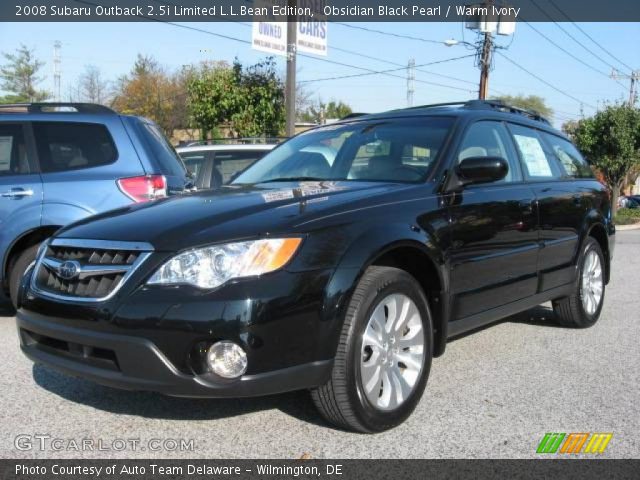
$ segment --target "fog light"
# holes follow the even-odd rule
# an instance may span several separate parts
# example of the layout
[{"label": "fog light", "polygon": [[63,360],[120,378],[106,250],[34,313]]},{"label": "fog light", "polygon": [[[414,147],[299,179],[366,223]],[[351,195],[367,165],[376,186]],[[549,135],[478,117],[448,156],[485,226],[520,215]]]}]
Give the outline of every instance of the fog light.
[{"label": "fog light", "polygon": [[207,353],[207,362],[211,370],[218,375],[225,378],[235,378],[244,374],[247,368],[247,357],[245,351],[238,345],[230,341],[222,341],[214,344],[210,347]]}]

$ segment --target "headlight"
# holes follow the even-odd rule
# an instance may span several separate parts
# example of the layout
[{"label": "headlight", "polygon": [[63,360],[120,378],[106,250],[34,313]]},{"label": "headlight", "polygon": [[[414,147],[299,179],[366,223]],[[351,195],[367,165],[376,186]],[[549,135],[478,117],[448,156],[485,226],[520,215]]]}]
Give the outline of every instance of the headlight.
[{"label": "headlight", "polygon": [[283,238],[279,239],[266,239],[217,245],[188,251],[175,256],[159,268],[147,282],[149,284],[189,284],[204,289],[210,289],[215,288],[232,279],[261,275],[281,268],[292,258],[301,243],[302,238]]}]

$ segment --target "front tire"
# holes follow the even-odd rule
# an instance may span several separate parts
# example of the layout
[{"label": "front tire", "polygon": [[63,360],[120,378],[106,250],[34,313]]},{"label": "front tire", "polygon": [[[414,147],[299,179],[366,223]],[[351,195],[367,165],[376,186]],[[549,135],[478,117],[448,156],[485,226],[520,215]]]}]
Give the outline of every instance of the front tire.
[{"label": "front tire", "polygon": [[40,244],[35,245],[30,247],[21,252],[12,266],[9,273],[9,291],[11,303],[17,310],[18,304],[18,294],[22,278],[27,269],[35,260]]},{"label": "front tire", "polygon": [[557,321],[560,325],[571,328],[588,328],[595,324],[599,318],[603,306],[605,294],[604,269],[604,257],[599,243],[593,237],[588,237],[585,243],[583,252],[580,258],[580,265],[577,282],[571,295],[553,302],[553,307]]},{"label": "front tire", "polygon": [[401,423],[413,412],[423,393],[429,373],[433,351],[432,319],[426,297],[417,281],[405,271],[389,267],[369,267],[355,289],[347,310],[335,359],[331,378],[327,384],[312,390],[312,399],[321,413],[330,423],[345,429],[365,433],[379,432],[393,428]]}]

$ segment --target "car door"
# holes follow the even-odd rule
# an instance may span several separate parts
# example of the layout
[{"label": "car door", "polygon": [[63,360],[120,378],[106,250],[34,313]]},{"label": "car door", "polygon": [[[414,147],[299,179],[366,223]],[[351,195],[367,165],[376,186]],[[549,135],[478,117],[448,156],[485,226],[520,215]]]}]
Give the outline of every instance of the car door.
[{"label": "car door", "polygon": [[[452,300],[452,317],[455,321],[534,295],[537,285],[537,238],[533,191],[523,180],[521,169],[512,142],[505,125],[498,121],[482,120],[472,124],[466,131],[453,161],[458,162],[470,157],[497,156],[507,159],[510,171],[502,181],[465,187],[450,203],[451,241],[450,259]],[[451,330],[455,330],[455,325],[450,325]]]},{"label": "car door", "polygon": [[573,281],[575,277],[574,262],[578,251],[580,234],[589,204],[594,202],[587,197],[593,194],[593,187],[588,180],[593,181],[593,176],[589,167],[575,147],[568,141],[560,137],[539,131],[513,127],[514,135],[536,135],[542,141],[541,145],[550,166],[546,178],[531,176],[529,172],[524,172],[531,178],[531,184],[538,199],[539,208],[541,249],[539,255],[538,264],[541,291],[547,290],[564,285]]},{"label": "car door", "polygon": [[0,127],[0,252],[6,252],[9,246],[22,234],[39,226],[41,221],[41,217],[43,193],[41,178],[37,170],[34,151],[32,143],[27,140],[31,137],[29,125],[25,123],[9,123],[1,122]]}]

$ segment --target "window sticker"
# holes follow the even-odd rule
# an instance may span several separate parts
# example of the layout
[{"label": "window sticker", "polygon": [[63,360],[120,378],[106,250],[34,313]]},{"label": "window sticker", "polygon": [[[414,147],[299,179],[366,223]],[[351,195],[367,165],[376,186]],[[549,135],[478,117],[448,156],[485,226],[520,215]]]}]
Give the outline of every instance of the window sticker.
[{"label": "window sticker", "polygon": [[525,163],[530,176],[537,177],[552,177],[553,175],[552,171],[540,142],[537,138],[533,137],[515,134],[514,137],[522,154],[524,163]]}]

